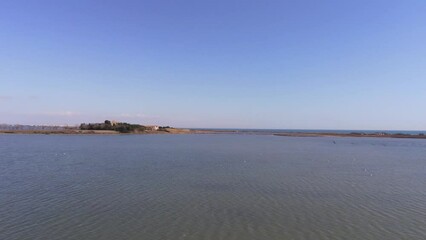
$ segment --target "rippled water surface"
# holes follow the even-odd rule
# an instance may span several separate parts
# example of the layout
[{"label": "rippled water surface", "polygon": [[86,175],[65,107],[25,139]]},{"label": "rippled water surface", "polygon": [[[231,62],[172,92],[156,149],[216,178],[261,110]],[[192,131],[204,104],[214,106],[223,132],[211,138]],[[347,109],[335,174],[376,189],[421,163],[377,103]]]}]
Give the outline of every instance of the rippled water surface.
[{"label": "rippled water surface", "polygon": [[114,240],[118,239],[177,240],[182,239],[205,240],[238,239],[244,240],[327,239],[399,239],[426,239],[426,141],[413,139],[335,138],[304,138],[248,135],[137,135],[115,136],[0,135],[0,240],[55,239]]}]

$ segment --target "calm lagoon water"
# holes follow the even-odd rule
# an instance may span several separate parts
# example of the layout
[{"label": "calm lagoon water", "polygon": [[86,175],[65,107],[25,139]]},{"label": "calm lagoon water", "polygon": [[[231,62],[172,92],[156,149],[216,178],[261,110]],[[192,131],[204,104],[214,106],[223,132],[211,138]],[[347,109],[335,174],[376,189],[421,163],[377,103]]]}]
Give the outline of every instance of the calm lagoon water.
[{"label": "calm lagoon water", "polygon": [[118,239],[177,240],[181,239],[202,240],[240,239],[244,240],[353,239],[426,240],[426,141],[415,139],[333,138],[306,138],[246,135],[128,135],[124,136],[14,135],[0,135],[0,239],[10,240],[61,239],[107,240]]}]

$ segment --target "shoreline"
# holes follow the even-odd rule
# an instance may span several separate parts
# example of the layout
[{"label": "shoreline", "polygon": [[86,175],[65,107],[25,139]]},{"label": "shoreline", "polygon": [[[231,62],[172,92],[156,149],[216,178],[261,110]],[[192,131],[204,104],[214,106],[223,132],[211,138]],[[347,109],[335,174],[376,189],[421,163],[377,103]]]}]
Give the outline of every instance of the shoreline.
[{"label": "shoreline", "polygon": [[426,134],[421,134],[413,135],[415,134],[393,133],[386,133],[382,132],[372,133],[357,132],[347,133],[318,132],[283,132],[263,131],[259,130],[257,131],[243,130],[245,131],[231,130],[196,130],[198,134],[238,134],[265,135],[269,135],[283,137],[345,137],[368,138],[395,138],[418,139],[426,139]]},{"label": "shoreline", "polygon": [[295,133],[277,133],[273,134],[274,136],[301,137],[345,137],[366,138],[400,138],[419,139],[426,139],[426,135],[422,135],[402,134],[394,134],[372,133],[304,133],[299,132]]},{"label": "shoreline", "polygon": [[189,134],[191,130],[183,129],[176,129],[164,131],[149,131],[137,132],[121,133],[117,131],[111,130],[86,130],[70,129],[65,130],[0,130],[0,135],[15,134],[15,135],[24,134],[29,135],[27,134],[33,135],[31,134],[38,135],[137,135],[170,134]]},{"label": "shoreline", "polygon": [[236,130],[192,129],[171,128],[164,131],[154,131],[156,130],[130,133],[122,133],[111,130],[81,130],[77,129],[55,130],[0,130],[0,135],[13,134],[25,134],[54,135],[146,135],[169,134],[226,134],[249,135],[264,135],[284,137],[335,137],[378,138],[397,138],[420,139],[426,139],[426,135],[422,134],[415,135],[411,134],[395,133],[369,133],[355,132],[351,133],[313,132],[283,132],[263,131],[259,130],[255,131],[246,130],[242,131]]}]

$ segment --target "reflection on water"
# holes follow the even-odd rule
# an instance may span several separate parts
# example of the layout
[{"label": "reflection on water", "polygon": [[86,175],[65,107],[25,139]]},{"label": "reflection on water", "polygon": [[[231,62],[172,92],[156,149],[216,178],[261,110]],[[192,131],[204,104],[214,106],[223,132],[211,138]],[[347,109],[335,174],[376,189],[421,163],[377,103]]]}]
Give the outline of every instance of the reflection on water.
[{"label": "reflection on water", "polygon": [[33,135],[0,135],[0,239],[16,240],[33,239],[147,239],[212,239],[273,239],[426,239],[426,141],[411,139],[339,138],[305,138],[244,135],[139,135],[117,136],[55,136]]}]

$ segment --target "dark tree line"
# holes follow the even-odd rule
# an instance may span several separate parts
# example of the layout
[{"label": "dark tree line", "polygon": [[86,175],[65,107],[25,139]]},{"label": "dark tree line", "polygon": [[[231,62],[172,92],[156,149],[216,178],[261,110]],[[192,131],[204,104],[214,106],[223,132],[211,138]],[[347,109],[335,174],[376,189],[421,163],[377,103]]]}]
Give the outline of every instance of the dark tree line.
[{"label": "dark tree line", "polygon": [[145,131],[147,128],[145,126],[137,124],[131,124],[123,122],[117,123],[113,123],[106,119],[104,123],[92,123],[86,124],[84,123],[80,125],[80,129],[83,130],[112,130],[117,131],[121,133],[129,133],[139,131]]}]

